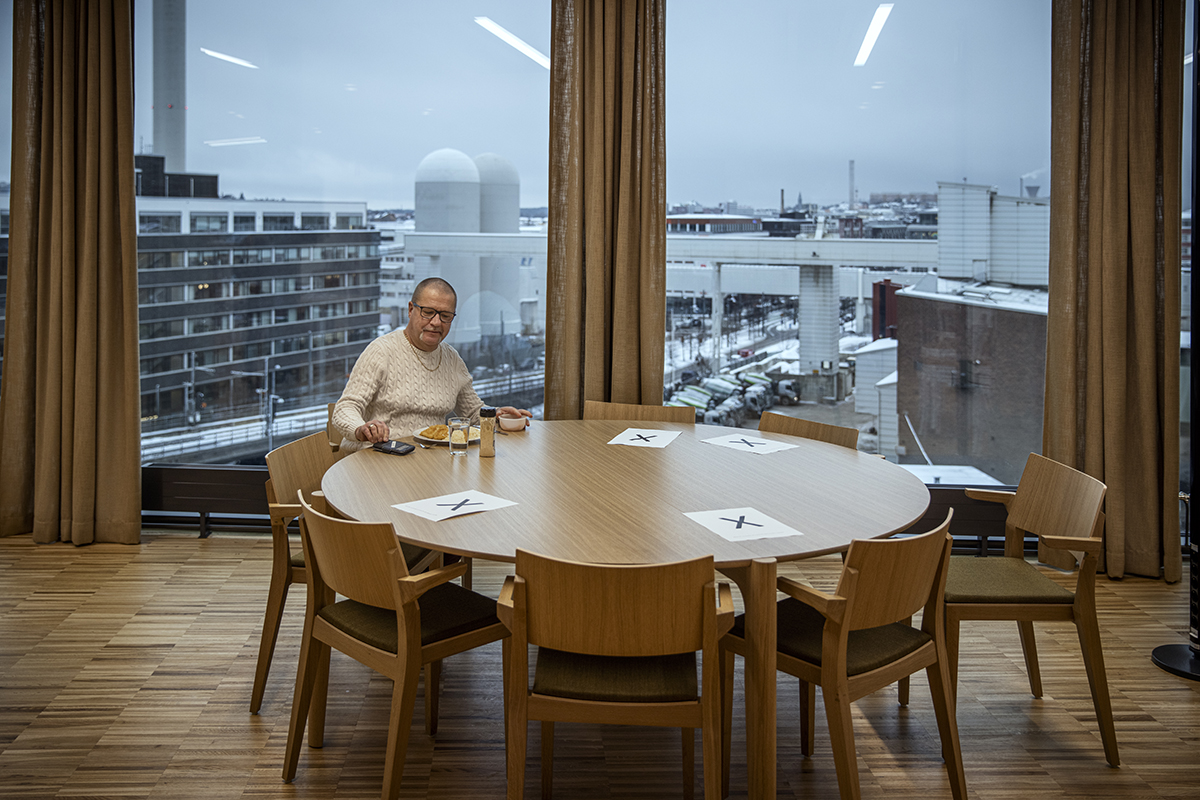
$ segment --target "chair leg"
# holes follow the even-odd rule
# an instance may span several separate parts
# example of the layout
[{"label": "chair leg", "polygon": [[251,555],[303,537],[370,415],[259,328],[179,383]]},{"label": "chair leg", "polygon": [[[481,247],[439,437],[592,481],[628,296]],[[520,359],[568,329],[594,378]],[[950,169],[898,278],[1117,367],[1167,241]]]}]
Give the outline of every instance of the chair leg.
[{"label": "chair leg", "polygon": [[[897,700],[899,705],[905,707],[909,705],[910,689],[910,678],[906,676],[897,681],[897,687],[898,693]],[[911,626],[912,622],[911,615],[904,623]]]},{"label": "chair leg", "polygon": [[803,756],[810,756],[814,753],[815,735],[815,685],[799,679],[799,702],[801,745],[801,751]]},{"label": "chair leg", "polygon": [[694,800],[694,790],[695,772],[694,768],[695,756],[695,729],[685,727],[681,729],[682,747],[682,760],[683,794],[684,800]]},{"label": "chair leg", "polygon": [[389,720],[388,743],[385,758],[383,781],[383,800],[397,800],[403,773],[416,696],[420,663],[418,654],[417,658],[408,658],[403,675],[400,679],[394,680]]},{"label": "chair leg", "polygon": [[505,737],[505,754],[506,778],[509,767],[507,755],[509,746],[510,701],[508,689],[509,683],[511,648],[511,638],[506,636],[502,641],[502,695],[503,717]]},{"label": "chair leg", "polygon": [[701,737],[703,764],[704,794],[705,800],[720,800],[728,790],[722,779],[721,752],[722,748],[721,691],[703,691],[701,699],[701,712],[702,718]]},{"label": "chair leg", "polygon": [[427,663],[424,668],[425,686],[425,730],[427,735],[436,735],[438,722],[440,691],[440,680],[442,663],[441,659]]},{"label": "chair leg", "polygon": [[323,748],[323,735],[327,703],[331,650],[328,646],[324,646],[322,656],[316,667],[316,673],[314,677],[314,699],[309,711],[309,746],[313,748]]},{"label": "chair leg", "polygon": [[541,725],[541,759],[542,763],[541,776],[541,797],[545,800],[550,800],[552,795],[554,734],[554,723],[550,721],[543,721]]},{"label": "chair leg", "polygon": [[469,590],[473,588],[473,559],[469,557],[463,557],[463,561],[466,565],[466,571],[461,577],[460,582],[462,587]]},{"label": "chair leg", "polygon": [[506,662],[508,673],[505,691],[507,710],[506,745],[507,800],[523,800],[526,764],[526,751],[528,728],[528,666],[527,657],[521,651],[524,645],[514,647],[507,637],[504,645],[508,652]]},{"label": "chair leg", "polygon": [[932,696],[932,700],[941,740],[943,757],[945,761],[954,800],[967,800],[966,785],[961,753],[961,747],[954,708],[954,700],[951,687],[951,680],[947,663],[939,658],[938,662],[929,666],[926,670]]},{"label": "chair leg", "polygon": [[306,719],[308,716],[315,687],[319,664],[322,658],[328,658],[329,647],[305,634],[302,644],[298,666],[286,747],[282,779],[289,784],[295,778]]},{"label": "chair leg", "polygon": [[833,691],[827,691],[823,686],[823,693],[841,800],[860,800],[861,794],[858,773],[850,701],[847,695],[833,687]]},{"label": "chair leg", "polygon": [[1097,716],[1097,720],[1107,761],[1113,768],[1120,765],[1114,720],[1097,620],[1093,614],[1080,614],[1075,620],[1085,668]]},{"label": "chair leg", "polygon": [[1037,655],[1033,623],[1029,621],[1018,621],[1018,627],[1032,695],[1038,698],[1042,697],[1043,692]]},{"label": "chair leg", "polygon": [[285,572],[273,568],[270,580],[267,601],[258,653],[250,707],[251,714],[258,714],[260,709],[282,619],[283,611],[290,583],[290,565]]},{"label": "chair leg", "polygon": [[952,703],[951,709],[956,710],[960,625],[959,620],[951,614],[949,605],[947,604],[945,618],[945,637],[947,656],[947,666],[950,679],[950,691]]},{"label": "chair leg", "polygon": [[721,779],[721,798],[729,797],[729,779],[731,760],[731,743],[733,699],[734,654],[732,650],[721,648],[719,660],[720,667],[721,703],[721,733],[720,737]]}]

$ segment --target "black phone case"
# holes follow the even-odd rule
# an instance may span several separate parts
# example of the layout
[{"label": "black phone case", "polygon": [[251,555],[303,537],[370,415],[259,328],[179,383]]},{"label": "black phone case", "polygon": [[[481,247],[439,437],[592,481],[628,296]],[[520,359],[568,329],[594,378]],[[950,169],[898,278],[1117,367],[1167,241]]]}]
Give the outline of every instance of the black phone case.
[{"label": "black phone case", "polygon": [[383,442],[378,442],[373,445],[373,449],[379,452],[396,455],[405,455],[412,452],[415,449],[414,445],[393,440]]}]

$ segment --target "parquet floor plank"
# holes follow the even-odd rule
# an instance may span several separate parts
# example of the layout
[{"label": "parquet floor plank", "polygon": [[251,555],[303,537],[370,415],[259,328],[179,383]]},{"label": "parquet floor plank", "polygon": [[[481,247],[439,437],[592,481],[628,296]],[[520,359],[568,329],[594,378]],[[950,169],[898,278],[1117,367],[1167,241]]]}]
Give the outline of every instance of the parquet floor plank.
[{"label": "parquet floor plank", "polygon": [[[248,706],[270,565],[267,537],[218,535],[210,538],[154,533],[137,546],[34,546],[28,537],[0,538],[0,795],[7,800],[66,798],[270,800],[378,798],[391,687],[386,680],[343,656],[333,658],[324,748],[303,750],[297,781],[285,786],[280,777],[302,620],[303,589],[290,596],[261,715],[249,715]],[[963,627],[959,720],[969,792],[982,800],[1042,798],[1200,798],[1200,686],[1153,668],[1148,653],[1159,644],[1186,641],[1187,586],[1133,578],[1113,581],[1098,579],[1100,624],[1122,759],[1119,770],[1106,765],[1073,625],[1049,624],[1037,626],[1045,697],[1031,697],[1013,623],[969,623]],[[502,798],[506,792],[499,642],[445,662],[439,734],[425,737],[423,702],[417,704],[402,790],[404,798]],[[678,731],[563,724],[556,727],[555,796],[562,799],[682,797]],[[900,708],[889,689],[860,701],[853,710],[863,797],[949,798],[925,676],[916,675],[908,708]],[[816,754],[807,758],[799,753],[796,682],[780,675],[778,785],[781,798],[837,798],[838,789],[818,693]],[[780,572],[832,591],[842,563],[835,557],[782,565]],[[745,797],[746,777],[739,660],[731,779],[732,797]],[[495,597],[510,566],[476,561],[475,588]],[[528,797],[540,795],[540,726],[529,733]],[[1049,573],[1069,586],[1073,576]]]}]

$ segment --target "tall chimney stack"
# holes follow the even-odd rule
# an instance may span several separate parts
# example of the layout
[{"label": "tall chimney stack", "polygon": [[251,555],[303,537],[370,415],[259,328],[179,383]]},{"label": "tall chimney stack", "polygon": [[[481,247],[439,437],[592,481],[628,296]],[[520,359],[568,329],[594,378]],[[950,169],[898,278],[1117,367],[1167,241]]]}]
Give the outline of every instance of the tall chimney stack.
[{"label": "tall chimney stack", "polygon": [[855,177],[854,172],[855,164],[854,160],[849,160],[849,208],[853,209],[855,202]]},{"label": "tall chimney stack", "polygon": [[153,152],[164,157],[164,168],[167,173],[186,173],[186,0],[153,0]]}]

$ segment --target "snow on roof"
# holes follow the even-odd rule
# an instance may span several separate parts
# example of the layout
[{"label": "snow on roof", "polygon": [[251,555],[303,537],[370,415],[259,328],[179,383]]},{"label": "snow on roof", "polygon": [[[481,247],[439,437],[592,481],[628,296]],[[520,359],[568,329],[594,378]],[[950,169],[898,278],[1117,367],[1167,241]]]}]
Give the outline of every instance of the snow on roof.
[{"label": "snow on roof", "polygon": [[898,347],[898,341],[893,338],[880,338],[852,352],[857,356],[866,353],[894,349]]},{"label": "snow on roof", "polygon": [[896,385],[898,382],[898,371],[894,371],[879,381],[875,385],[876,387],[892,385]]},{"label": "snow on roof", "polygon": [[898,290],[896,294],[939,301],[1002,309],[1026,313],[1046,315],[1048,310],[1048,289],[1044,287],[1025,287],[1006,284],[944,278],[929,275],[914,284]]}]

